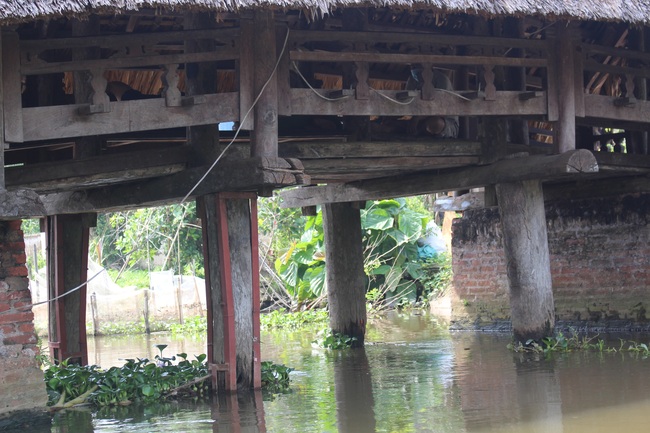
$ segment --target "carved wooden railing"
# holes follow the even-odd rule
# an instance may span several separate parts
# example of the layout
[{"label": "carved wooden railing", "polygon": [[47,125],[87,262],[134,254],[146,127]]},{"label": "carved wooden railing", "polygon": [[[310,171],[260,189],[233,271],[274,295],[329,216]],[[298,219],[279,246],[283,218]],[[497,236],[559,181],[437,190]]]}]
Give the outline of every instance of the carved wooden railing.
[{"label": "carved wooden railing", "polygon": [[[14,143],[72,137],[119,133],[210,124],[239,120],[239,92],[183,96],[178,86],[178,68],[185,63],[199,63],[238,59],[240,50],[239,28],[226,29],[155,33],[140,35],[120,35],[20,41],[15,33],[5,32],[2,36],[2,74],[4,95],[5,142]],[[90,103],[22,108],[21,99],[21,76],[76,72],[88,70],[93,93]],[[111,102],[106,92],[107,81],[104,77],[107,70],[144,69],[162,70],[164,87],[161,98]],[[185,51],[185,40],[210,39],[215,41],[215,50],[192,52]],[[99,48],[99,59],[73,60],[69,50]],[[56,58],[56,62],[46,60]]]},{"label": "carved wooden railing", "polygon": [[[508,38],[403,33],[330,31],[293,31],[291,36],[287,67],[310,62],[350,65],[354,68],[354,79],[350,89],[345,89],[335,94],[325,89],[291,88],[286,77],[281,77],[279,86],[284,86],[285,92],[279,92],[289,100],[279,105],[289,114],[369,115],[390,116],[419,115],[454,115],[469,116],[500,115],[525,116],[546,115],[548,110],[545,90],[531,92],[498,90],[495,84],[495,67],[506,67],[543,69],[547,67],[547,46],[544,41]],[[378,90],[370,88],[369,79],[370,64],[422,65],[423,84],[419,92],[406,92],[399,90]],[[481,84],[472,89],[451,92],[437,91],[432,84],[433,68],[456,69],[460,67],[472,68],[477,76],[481,77]],[[526,52],[526,57],[509,57],[508,53],[513,49]],[[400,46],[400,51],[391,51],[390,46]]]}]

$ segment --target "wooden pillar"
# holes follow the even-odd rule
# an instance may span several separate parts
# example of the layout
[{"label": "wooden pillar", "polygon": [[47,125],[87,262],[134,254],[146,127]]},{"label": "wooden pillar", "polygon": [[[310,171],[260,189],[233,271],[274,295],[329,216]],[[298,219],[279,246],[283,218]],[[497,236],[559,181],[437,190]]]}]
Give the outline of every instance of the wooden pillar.
[{"label": "wooden pillar", "polygon": [[[261,95],[254,109],[254,129],[252,133],[251,148],[251,156],[257,156],[278,157],[278,95],[277,74],[273,73],[277,59],[276,54],[276,43],[275,22],[272,10],[265,10],[259,9],[254,12],[254,37],[253,41],[254,77],[254,96]],[[262,92],[263,87],[268,80],[268,83]]]},{"label": "wooden pillar", "polygon": [[549,83],[553,83],[553,88],[549,85],[549,91],[554,93],[548,97],[557,101],[557,118],[555,124],[556,150],[561,153],[576,149],[575,127],[576,107],[576,93],[583,90],[575,88],[575,59],[577,55],[575,35],[574,29],[567,22],[558,21],[553,28],[547,30],[550,42],[549,51]]},{"label": "wooden pillar", "polygon": [[[4,51],[0,49],[0,71],[3,75],[0,79],[0,101],[3,101],[0,105],[0,191],[4,191],[6,189],[5,176],[5,158],[4,154],[5,148],[4,106],[4,86],[3,87],[4,75],[4,56],[5,58]],[[2,47],[3,37],[2,32],[0,32],[0,47]]]},{"label": "wooden pillar", "polygon": [[[51,357],[59,362],[69,358],[72,362],[84,365],[88,364],[86,333],[86,288],[88,260],[89,228],[95,225],[96,214],[77,214],[75,215],[57,215],[46,218],[47,246],[48,286],[49,299],[59,298],[49,304],[49,344]],[[64,294],[82,286],[68,296]]]},{"label": "wooden pillar", "polygon": [[256,195],[246,193],[219,193],[202,197],[200,209],[203,231],[208,313],[208,359],[216,389],[234,391],[239,388],[261,388],[261,366],[259,332],[259,287]]},{"label": "wooden pillar", "polygon": [[550,336],[553,332],[555,320],[545,213],[542,187],[540,181],[525,181],[511,183],[497,184],[496,188],[502,225],[503,239],[509,285],[512,327],[515,339],[524,343],[530,339],[539,341],[544,337]]},{"label": "wooden pillar", "polygon": [[326,249],[326,255],[327,285],[331,331],[358,338],[353,346],[363,347],[365,334],[366,318],[365,280],[363,266],[362,239],[360,216],[360,210],[352,203],[332,203],[323,205],[323,224]]}]

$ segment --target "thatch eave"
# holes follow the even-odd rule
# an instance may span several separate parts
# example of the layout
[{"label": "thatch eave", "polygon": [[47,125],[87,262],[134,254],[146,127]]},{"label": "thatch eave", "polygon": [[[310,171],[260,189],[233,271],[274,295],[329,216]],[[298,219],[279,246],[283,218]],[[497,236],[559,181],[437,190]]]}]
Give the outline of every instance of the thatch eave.
[{"label": "thatch eave", "polygon": [[0,0],[0,24],[7,25],[38,20],[64,17],[82,18],[91,14],[120,14],[146,9],[156,9],[179,12],[211,10],[225,12],[236,12],[253,9],[264,8],[308,10],[312,16],[321,15],[340,7],[393,7],[401,9],[430,9],[450,13],[463,13],[490,17],[503,16],[538,16],[553,20],[560,19],[595,21],[618,21],[642,24],[650,23],[650,0],[625,1],[617,0],[586,1],[582,0],[516,0],[367,0],[363,1],[325,0],[274,0],[270,1],[250,0],[157,0],[149,1],[127,0]]}]

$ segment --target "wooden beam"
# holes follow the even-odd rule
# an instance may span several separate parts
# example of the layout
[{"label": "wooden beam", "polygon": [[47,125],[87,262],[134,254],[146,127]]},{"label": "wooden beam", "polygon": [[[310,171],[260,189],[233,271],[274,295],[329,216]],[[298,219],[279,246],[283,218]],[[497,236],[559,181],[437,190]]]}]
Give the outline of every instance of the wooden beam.
[{"label": "wooden beam", "polygon": [[[497,91],[495,100],[489,101],[478,99],[468,101],[448,92],[436,91],[433,101],[426,101],[419,98],[413,99],[411,103],[404,105],[395,103],[377,94],[380,91],[372,91],[367,100],[360,100],[353,98],[344,98],[334,101],[324,100],[313,93],[312,89],[291,89],[292,110],[294,115],[308,115],[397,116],[413,115],[432,116],[544,116],[547,112],[546,92],[536,98],[522,101],[519,97],[521,92],[513,91]],[[381,91],[381,93],[393,99],[397,98],[398,91]],[[328,91],[322,90],[320,94],[326,97]]]},{"label": "wooden beam", "polygon": [[532,67],[546,67],[547,63],[546,59],[485,56],[430,55],[426,54],[373,53],[367,52],[340,52],[318,51],[290,51],[290,60],[295,61],[322,62],[358,62],[381,63],[411,64],[414,63],[428,63],[438,65],[494,65],[509,66]]},{"label": "wooden beam", "polygon": [[23,109],[24,131],[24,141],[45,140],[94,135],[102,135],[119,133],[213,124],[221,122],[237,120],[239,116],[238,109],[238,93],[223,93],[221,94],[204,95],[205,100],[204,104],[181,107],[166,107],[163,98],[115,102],[110,102],[110,112],[87,115],[79,114],[79,109],[83,105],[69,105],[31,108]]},{"label": "wooden beam", "polygon": [[634,106],[619,106],[615,105],[616,97],[603,96],[599,95],[588,95],[584,95],[585,107],[585,114],[587,118],[610,119],[614,119],[626,122],[637,122],[646,124],[650,123],[650,101],[637,100]]},{"label": "wooden beam", "polygon": [[559,179],[587,173],[598,173],[598,165],[592,152],[582,149],[558,155],[546,156],[530,156],[502,160],[490,165],[451,170],[422,172],[399,176],[353,182],[345,184],[301,188],[283,192],[283,207],[302,207],[334,202],[346,202],[408,196],[480,187],[491,184],[536,179],[544,180],[551,179]]},{"label": "wooden beam", "polygon": [[430,157],[422,156],[402,156],[400,157],[376,158],[355,158],[329,159],[305,159],[301,160],[307,173],[315,177],[319,175],[325,176],[338,173],[348,173],[356,175],[372,173],[376,175],[388,170],[410,171],[440,168],[446,168],[478,164],[480,160],[478,156],[434,156]]},{"label": "wooden beam", "polygon": [[45,215],[45,208],[39,196],[36,192],[29,190],[8,191],[0,189],[0,220],[8,220],[25,219],[39,217]]},{"label": "wooden beam", "polygon": [[[41,196],[47,215],[57,214],[132,209],[173,203],[177,203],[195,186],[206,171],[208,167],[197,167],[177,174],[135,183],[63,193],[48,194]],[[309,178],[303,174],[303,170],[295,161],[291,163],[283,159],[275,158],[252,158],[244,160],[223,161],[213,170],[208,175],[191,194],[189,198],[225,191],[255,191],[264,187],[286,187],[310,182]]]},{"label": "wooden beam", "polygon": [[386,158],[410,156],[432,157],[437,156],[478,156],[481,152],[481,143],[474,141],[450,140],[434,140],[411,142],[406,141],[398,142],[389,141],[353,142],[288,142],[280,144],[279,153],[282,158],[297,158],[303,160],[309,159],[366,157],[371,158]]},{"label": "wooden beam", "polygon": [[[184,147],[178,147],[154,152],[148,151],[141,151],[92,157],[82,160],[73,160],[51,163],[44,163],[6,168],[7,186],[11,188],[32,188],[44,191],[54,190],[62,184],[69,184],[78,188],[79,186],[109,182],[122,182],[167,174],[182,170],[189,159],[188,149]],[[162,168],[173,171],[165,173],[153,168]]]},{"label": "wooden beam", "polygon": [[378,43],[382,42],[401,43],[424,43],[429,44],[434,43],[442,45],[464,45],[505,47],[533,49],[542,51],[546,50],[545,41],[540,40],[479,36],[475,36],[432,34],[430,32],[414,33],[379,31],[333,31],[311,30],[292,30],[290,39],[293,43],[316,42],[337,42],[346,41],[364,43]]}]

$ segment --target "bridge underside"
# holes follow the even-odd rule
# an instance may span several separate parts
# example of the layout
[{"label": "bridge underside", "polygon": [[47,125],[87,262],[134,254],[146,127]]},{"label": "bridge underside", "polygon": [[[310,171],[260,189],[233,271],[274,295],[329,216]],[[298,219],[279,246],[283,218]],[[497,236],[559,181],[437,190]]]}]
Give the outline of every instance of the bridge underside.
[{"label": "bridge underside", "polygon": [[[83,252],[87,247],[87,230],[97,212],[130,209],[197,199],[202,204],[208,297],[211,301],[210,363],[223,388],[259,386],[259,346],[249,347],[258,326],[255,198],[288,186],[302,187],[282,193],[285,206],[309,208],[327,203],[331,226],[359,224],[342,218],[358,201],[480,188],[496,192],[504,221],[511,297],[516,336],[525,339],[553,329],[552,300],[546,245],[525,246],[520,222],[526,222],[542,244],[546,234],[542,189],[561,195],[599,196],[605,181],[609,190],[648,192],[650,167],[647,140],[650,118],[647,84],[650,56],[645,49],[650,39],[647,27],[618,23],[549,20],[542,17],[484,17],[427,10],[399,10],[386,7],[337,10],[319,19],[298,11],[254,10],[239,14],[148,11],[28,22],[2,30],[0,153],[4,168],[0,176],[0,220],[47,216],[51,268],[59,273],[50,279],[52,296],[61,295],[88,277]],[[85,363],[84,296],[76,296],[52,307],[51,337],[56,357],[72,356]],[[328,288],[332,300],[346,289],[335,281],[362,281],[362,269],[327,263],[336,278]],[[338,311],[333,328],[365,330],[365,310],[348,316]],[[540,248],[534,260],[540,271],[531,283],[518,269],[526,265],[532,248]],[[443,138],[430,127],[441,120],[458,131]],[[544,308],[540,314],[527,314],[531,302]],[[234,314],[247,325],[234,330]],[[437,85],[434,77],[444,77],[450,86]],[[74,239],[61,235],[68,229]],[[66,229],[65,221],[78,221]]]}]

